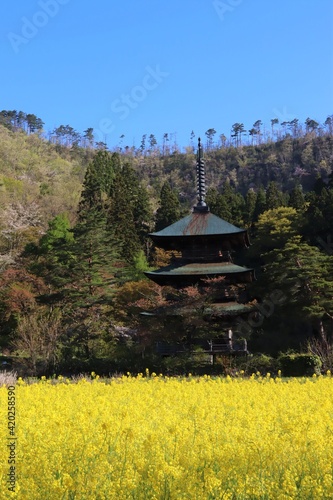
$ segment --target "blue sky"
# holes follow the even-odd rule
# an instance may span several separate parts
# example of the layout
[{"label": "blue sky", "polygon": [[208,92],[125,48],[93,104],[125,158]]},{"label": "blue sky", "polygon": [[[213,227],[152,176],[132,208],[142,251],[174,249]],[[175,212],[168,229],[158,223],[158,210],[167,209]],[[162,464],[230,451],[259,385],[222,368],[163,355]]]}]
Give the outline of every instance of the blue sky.
[{"label": "blue sky", "polygon": [[89,127],[94,127],[97,140],[106,140],[110,148],[119,144],[120,136],[124,134],[123,145],[139,146],[143,134],[154,134],[159,144],[166,132],[182,148],[189,145],[191,131],[203,137],[209,127],[229,137],[232,124],[242,122],[248,130],[258,118],[270,129],[270,119],[278,118],[280,122],[298,118],[302,123],[308,116],[322,123],[333,111],[333,0],[130,0],[126,1],[110,0],[17,0],[0,5],[0,37],[3,74],[1,81],[1,109],[15,109],[35,114],[44,121],[46,133],[63,124],[69,124],[81,133]]}]

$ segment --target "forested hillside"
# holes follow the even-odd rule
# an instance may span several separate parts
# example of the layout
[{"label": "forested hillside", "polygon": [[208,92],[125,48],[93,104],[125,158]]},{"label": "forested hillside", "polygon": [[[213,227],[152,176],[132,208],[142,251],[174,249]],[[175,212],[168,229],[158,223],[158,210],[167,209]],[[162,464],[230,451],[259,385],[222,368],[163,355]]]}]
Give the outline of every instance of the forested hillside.
[{"label": "forested hillside", "polygon": [[[69,126],[58,127],[50,137],[43,136],[43,122],[34,115],[2,111],[0,115],[0,311],[0,343],[3,353],[13,355],[33,373],[50,372],[60,370],[75,371],[98,366],[105,371],[141,369],[141,364],[157,366],[159,362],[150,347],[149,328],[140,318],[139,312],[165,303],[171,295],[145,279],[142,271],[168,261],[169,256],[152,247],[147,233],[172,223],[191,210],[196,198],[195,148],[193,143],[182,153],[176,145],[170,146],[167,134],[159,146],[153,135],[144,138],[139,149],[118,145],[112,152],[102,143],[94,143],[93,129],[88,129],[82,137]],[[253,246],[241,257],[243,263],[255,268],[258,279],[249,290],[261,313],[260,320],[251,324],[239,324],[239,335],[247,338],[251,351],[275,355],[288,349],[320,351],[328,366],[332,364],[333,286],[333,119],[330,115],[322,126],[309,118],[303,128],[295,121],[278,125],[275,121],[268,137],[261,132],[261,122],[257,121],[245,142],[241,125],[235,123],[230,141],[221,136],[218,144],[214,141],[215,129],[208,129],[205,152],[207,200],[212,212],[232,223],[249,229]],[[271,297],[279,291],[281,300],[271,306]]]}]

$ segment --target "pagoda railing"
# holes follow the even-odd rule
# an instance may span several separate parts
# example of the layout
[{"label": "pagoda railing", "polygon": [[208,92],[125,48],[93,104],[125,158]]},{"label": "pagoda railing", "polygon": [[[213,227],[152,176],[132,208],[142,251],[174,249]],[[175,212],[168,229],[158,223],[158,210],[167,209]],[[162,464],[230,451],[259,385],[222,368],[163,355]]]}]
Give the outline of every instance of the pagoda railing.
[{"label": "pagoda railing", "polygon": [[192,355],[207,354],[221,354],[225,353],[230,354],[248,354],[247,343],[246,339],[240,339],[242,340],[232,341],[212,340],[202,341],[198,343],[189,344],[183,343],[177,343],[157,342],[156,347],[156,352],[162,356],[167,356],[187,353]]}]

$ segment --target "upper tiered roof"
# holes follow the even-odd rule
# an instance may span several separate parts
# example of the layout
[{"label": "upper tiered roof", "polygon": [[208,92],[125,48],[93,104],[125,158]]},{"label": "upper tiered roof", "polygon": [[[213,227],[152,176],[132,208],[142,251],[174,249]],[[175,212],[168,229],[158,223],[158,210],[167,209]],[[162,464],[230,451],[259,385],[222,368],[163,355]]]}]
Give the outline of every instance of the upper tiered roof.
[{"label": "upper tiered roof", "polygon": [[151,233],[150,235],[155,244],[167,250],[179,250],[196,240],[206,240],[212,242],[218,240],[221,244],[221,250],[230,250],[236,247],[245,247],[249,246],[249,239],[246,229],[241,229],[233,225],[211,213],[207,206],[207,211],[195,211],[195,207],[191,214],[158,232]]},{"label": "upper tiered roof", "polygon": [[176,250],[181,251],[183,248],[193,244],[194,240],[201,244],[205,241],[212,245],[218,240],[221,245],[220,250],[229,250],[236,247],[240,247],[249,246],[249,241],[247,231],[239,228],[219,217],[211,213],[206,203],[205,198],[206,191],[205,184],[205,172],[202,148],[200,138],[198,142],[197,167],[197,184],[198,202],[193,208],[192,213],[160,231],[152,233],[150,235],[155,244],[167,250]]}]

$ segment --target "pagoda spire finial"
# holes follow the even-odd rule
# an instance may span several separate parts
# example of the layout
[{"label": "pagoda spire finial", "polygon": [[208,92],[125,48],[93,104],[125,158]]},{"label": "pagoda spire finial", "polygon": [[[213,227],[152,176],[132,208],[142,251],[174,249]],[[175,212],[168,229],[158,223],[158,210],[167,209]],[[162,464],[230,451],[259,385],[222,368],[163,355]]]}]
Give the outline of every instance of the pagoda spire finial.
[{"label": "pagoda spire finial", "polygon": [[203,156],[203,152],[201,144],[201,140],[199,136],[198,141],[197,164],[197,186],[198,202],[194,209],[196,211],[210,211],[205,201],[206,190],[205,179],[205,169]]}]

